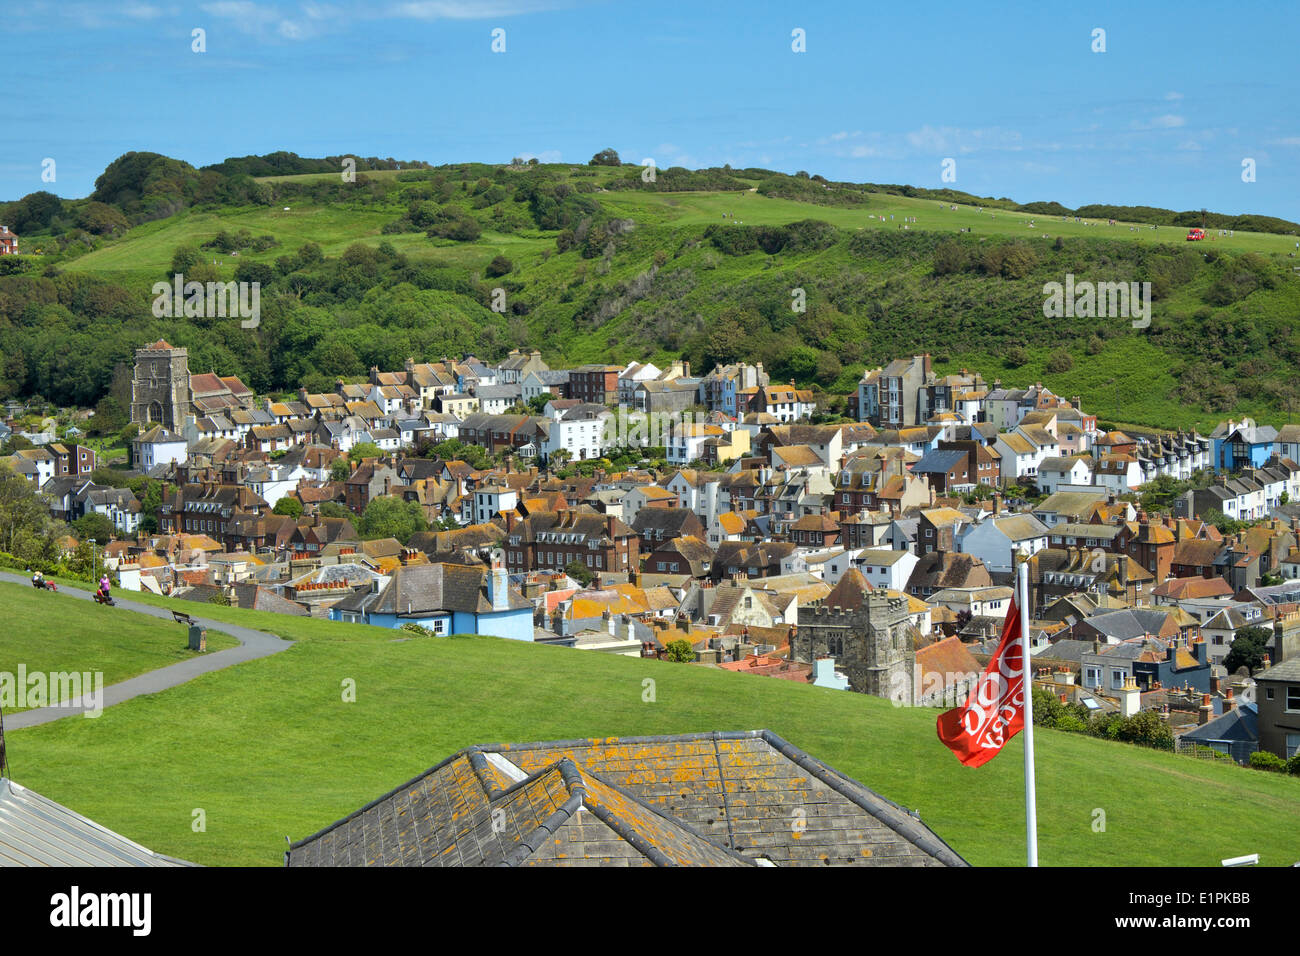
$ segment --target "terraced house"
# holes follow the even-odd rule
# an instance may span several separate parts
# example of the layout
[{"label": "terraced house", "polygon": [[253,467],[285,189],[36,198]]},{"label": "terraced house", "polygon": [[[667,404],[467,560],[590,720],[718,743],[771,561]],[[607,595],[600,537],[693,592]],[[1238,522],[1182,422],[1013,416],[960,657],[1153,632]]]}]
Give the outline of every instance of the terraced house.
[{"label": "terraced house", "polygon": [[498,519],[505,527],[505,565],[511,573],[527,572],[541,569],[559,571],[576,561],[598,574],[612,572],[624,574],[638,568],[639,546],[637,534],[618,517],[579,510],[528,512],[523,507],[502,514]]},{"label": "terraced house", "polygon": [[159,529],[162,534],[189,533],[205,533],[233,549],[239,544],[230,539],[229,526],[235,515],[259,515],[269,510],[267,502],[250,489],[239,485],[226,485],[207,482],[192,484],[184,484],[164,492],[159,512]]}]

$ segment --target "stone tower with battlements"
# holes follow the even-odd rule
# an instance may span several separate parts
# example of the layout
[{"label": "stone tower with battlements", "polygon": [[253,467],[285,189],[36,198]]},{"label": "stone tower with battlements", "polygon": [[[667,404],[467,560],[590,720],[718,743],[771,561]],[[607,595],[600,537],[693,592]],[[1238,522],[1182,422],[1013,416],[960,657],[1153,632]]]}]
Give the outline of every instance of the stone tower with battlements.
[{"label": "stone tower with battlements", "polygon": [[906,599],[876,592],[864,594],[862,607],[849,609],[820,606],[800,611],[798,627],[791,641],[790,659],[808,664],[820,657],[831,657],[848,678],[851,690],[890,699],[907,706],[914,704],[913,674],[915,659],[913,632]]},{"label": "stone tower with battlements", "polygon": [[162,424],[165,428],[178,434],[193,414],[186,348],[174,348],[162,339],[136,351],[136,363],[132,386],[131,422],[141,425],[142,429],[151,424]]}]

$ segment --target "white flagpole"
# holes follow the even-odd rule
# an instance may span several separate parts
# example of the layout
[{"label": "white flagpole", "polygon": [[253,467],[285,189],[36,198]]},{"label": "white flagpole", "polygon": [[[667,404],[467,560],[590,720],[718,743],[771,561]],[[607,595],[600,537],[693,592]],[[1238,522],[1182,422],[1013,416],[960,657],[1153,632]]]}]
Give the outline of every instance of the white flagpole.
[{"label": "white flagpole", "polygon": [[1025,702],[1024,711],[1024,764],[1027,844],[1027,866],[1038,867],[1035,781],[1032,708],[1033,672],[1030,643],[1029,604],[1029,566],[1027,558],[1018,565],[1018,599],[1020,618]]}]

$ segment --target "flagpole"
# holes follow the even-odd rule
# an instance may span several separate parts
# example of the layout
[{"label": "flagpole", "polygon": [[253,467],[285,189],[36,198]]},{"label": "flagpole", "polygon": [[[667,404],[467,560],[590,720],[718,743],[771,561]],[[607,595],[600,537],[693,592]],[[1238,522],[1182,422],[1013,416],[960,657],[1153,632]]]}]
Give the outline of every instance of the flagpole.
[{"label": "flagpole", "polygon": [[1022,652],[1024,692],[1024,765],[1027,845],[1027,867],[1038,867],[1036,811],[1036,800],[1032,706],[1033,672],[1030,643],[1029,576],[1028,555],[1022,555],[1017,568]]}]

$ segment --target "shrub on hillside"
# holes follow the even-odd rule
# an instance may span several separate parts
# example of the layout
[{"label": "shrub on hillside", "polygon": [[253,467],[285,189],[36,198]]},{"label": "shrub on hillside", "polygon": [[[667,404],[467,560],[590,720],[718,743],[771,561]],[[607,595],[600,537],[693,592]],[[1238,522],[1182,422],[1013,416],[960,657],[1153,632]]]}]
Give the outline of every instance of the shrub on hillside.
[{"label": "shrub on hillside", "polygon": [[1264,751],[1258,751],[1250,755],[1250,768],[1272,772],[1286,772],[1288,768],[1288,762],[1270,752]]},{"label": "shrub on hillside", "polygon": [[1073,367],[1073,361],[1068,351],[1062,349],[1053,354],[1046,365],[1046,369],[1049,373],[1060,374],[1070,371]]},{"label": "shrub on hillside", "polygon": [[668,643],[665,647],[668,661],[686,663],[694,662],[695,658],[694,648],[689,641],[684,638],[679,638]]}]

